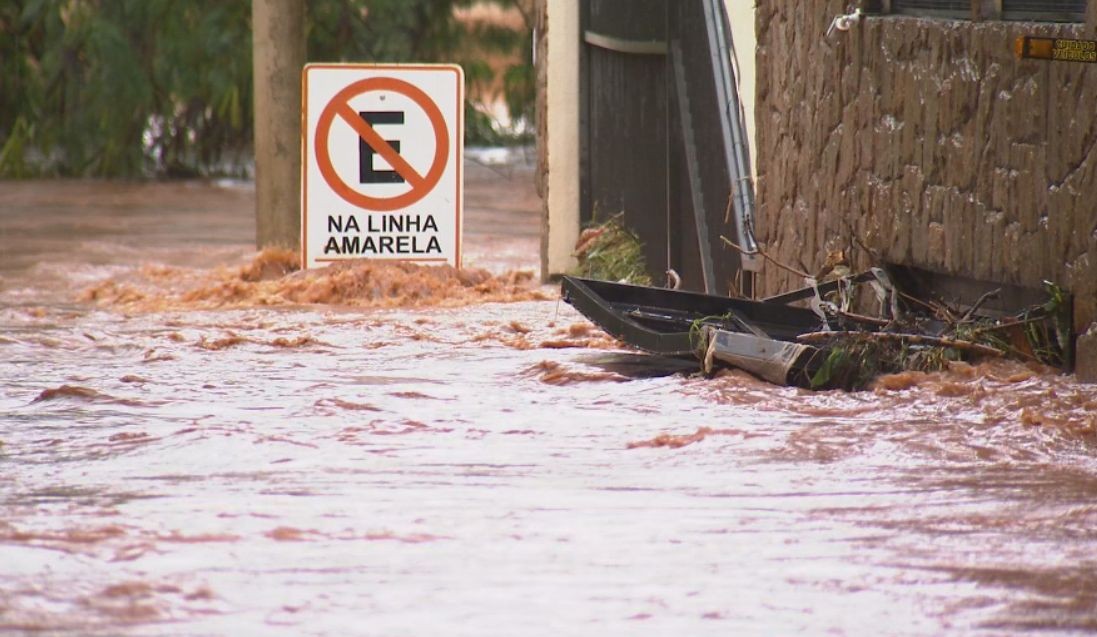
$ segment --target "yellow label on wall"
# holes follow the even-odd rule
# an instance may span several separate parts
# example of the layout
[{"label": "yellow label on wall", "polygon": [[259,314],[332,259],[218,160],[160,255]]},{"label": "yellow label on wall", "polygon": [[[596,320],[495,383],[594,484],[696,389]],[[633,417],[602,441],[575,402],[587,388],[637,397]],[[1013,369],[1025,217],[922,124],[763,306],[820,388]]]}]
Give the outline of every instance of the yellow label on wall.
[{"label": "yellow label on wall", "polygon": [[1050,38],[1026,36],[1017,39],[1015,45],[1015,52],[1019,58],[1046,59],[1046,60],[1097,63],[1097,41],[1069,39],[1063,38]]}]

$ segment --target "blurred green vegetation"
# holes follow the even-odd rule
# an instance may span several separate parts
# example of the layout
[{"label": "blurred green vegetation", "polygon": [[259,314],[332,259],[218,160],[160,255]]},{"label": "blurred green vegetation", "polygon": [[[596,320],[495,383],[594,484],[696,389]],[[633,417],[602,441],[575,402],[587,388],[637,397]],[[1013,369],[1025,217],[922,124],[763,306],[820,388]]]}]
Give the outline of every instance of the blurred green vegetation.
[{"label": "blurred green vegetation", "polygon": [[[247,0],[3,0],[0,4],[0,177],[65,176],[133,177],[182,177],[215,174],[240,174],[250,158],[253,127],[252,106],[251,3]],[[531,125],[535,91],[531,64],[532,0],[309,0],[306,4],[309,61],[398,62],[453,62],[464,66],[470,99],[466,107],[467,144],[496,144],[521,141],[515,133],[501,130],[483,108],[500,88],[513,121]],[[492,5],[515,12],[521,24],[459,18],[456,13],[477,5]]]}]

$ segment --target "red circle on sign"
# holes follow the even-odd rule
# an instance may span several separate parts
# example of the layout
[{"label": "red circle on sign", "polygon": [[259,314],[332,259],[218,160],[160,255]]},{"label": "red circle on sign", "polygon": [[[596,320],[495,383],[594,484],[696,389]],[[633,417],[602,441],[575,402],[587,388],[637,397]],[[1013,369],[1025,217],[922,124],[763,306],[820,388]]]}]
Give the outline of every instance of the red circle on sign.
[{"label": "red circle on sign", "polygon": [[[322,176],[335,193],[348,202],[364,209],[378,211],[392,211],[412,205],[428,194],[439,181],[445,169],[449,148],[448,130],[441,111],[425,92],[408,82],[388,77],[362,79],[348,86],[335,95],[321,113],[317,124],[315,144],[317,163]],[[349,104],[350,100],[370,91],[394,91],[409,98],[425,112],[431,124],[436,143],[435,158],[424,176],[408,163],[364,121]],[[409,192],[393,197],[372,197],[352,189],[335,171],[329,149],[331,127],[337,116],[346,123],[399,173],[412,188]]]}]

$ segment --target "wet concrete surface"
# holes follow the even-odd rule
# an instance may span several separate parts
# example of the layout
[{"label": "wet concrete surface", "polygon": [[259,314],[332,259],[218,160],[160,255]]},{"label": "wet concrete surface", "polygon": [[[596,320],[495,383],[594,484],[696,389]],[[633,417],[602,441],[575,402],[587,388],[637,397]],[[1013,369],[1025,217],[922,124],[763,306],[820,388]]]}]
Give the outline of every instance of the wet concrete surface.
[{"label": "wet concrete surface", "polygon": [[707,380],[678,363],[637,355],[606,337],[518,269],[536,269],[540,210],[529,167],[469,167],[466,245],[469,265],[490,271],[473,282],[361,265],[350,273],[384,291],[352,302],[336,288],[349,278],[329,279],[330,301],[294,302],[288,282],[251,282],[243,272],[255,263],[252,190],[245,184],[49,182],[0,183],[0,633],[71,635],[363,635],[1090,634],[1097,629],[1097,392],[1068,378],[1007,363],[957,367],[947,373],[899,375],[859,395],[778,388],[733,371]]}]

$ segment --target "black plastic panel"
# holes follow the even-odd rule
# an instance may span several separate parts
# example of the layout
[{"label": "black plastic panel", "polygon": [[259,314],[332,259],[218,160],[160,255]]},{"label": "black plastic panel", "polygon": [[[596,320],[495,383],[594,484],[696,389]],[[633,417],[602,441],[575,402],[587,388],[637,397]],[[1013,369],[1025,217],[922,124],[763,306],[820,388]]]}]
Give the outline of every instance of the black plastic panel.
[{"label": "black plastic panel", "polygon": [[800,334],[821,329],[821,320],[814,312],[800,308],[696,293],[629,285],[569,277],[564,277],[562,284],[562,298],[611,335],[642,350],[669,356],[694,356],[695,342],[690,330],[700,321],[732,331],[748,331],[743,322],[748,323],[775,339],[792,341]]}]

